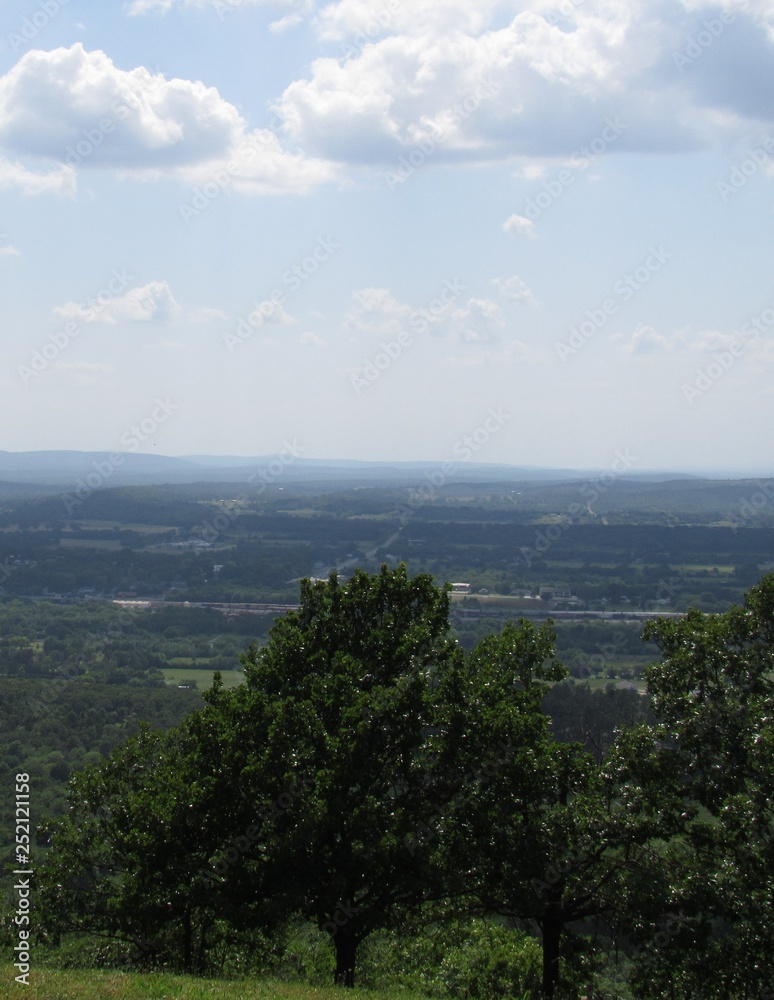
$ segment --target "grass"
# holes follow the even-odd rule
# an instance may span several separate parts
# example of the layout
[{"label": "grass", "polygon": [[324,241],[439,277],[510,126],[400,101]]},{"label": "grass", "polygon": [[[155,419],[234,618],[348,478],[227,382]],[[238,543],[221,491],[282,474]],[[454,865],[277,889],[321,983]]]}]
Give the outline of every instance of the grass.
[{"label": "grass", "polygon": [[32,1000],[134,1000],[141,998],[156,1000],[212,1000],[217,997],[226,1000],[342,1000],[346,995],[346,1000],[419,1000],[421,994],[392,991],[347,990],[290,984],[269,980],[251,980],[233,981],[195,978],[164,973],[126,973],[111,971],[35,969],[29,975],[29,988],[15,981],[16,970],[8,963],[0,966],[0,1000],[19,1000],[23,997]]},{"label": "grass", "polygon": [[[176,686],[182,683],[195,683],[198,690],[206,690],[211,687],[214,674],[214,670],[191,667],[182,668],[171,668],[163,669],[164,678],[168,684]],[[221,672],[224,689],[230,689],[235,687],[244,682],[244,674],[240,671],[229,670]]]}]

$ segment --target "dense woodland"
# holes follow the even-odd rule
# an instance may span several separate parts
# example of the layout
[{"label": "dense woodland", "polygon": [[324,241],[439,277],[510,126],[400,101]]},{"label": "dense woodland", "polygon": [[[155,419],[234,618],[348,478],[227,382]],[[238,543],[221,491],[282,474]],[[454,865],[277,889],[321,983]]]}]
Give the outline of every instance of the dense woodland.
[{"label": "dense woodland", "polygon": [[467,580],[475,593],[537,594],[546,586],[571,591],[582,608],[702,609],[721,610],[740,598],[774,562],[771,528],[774,520],[768,485],[756,481],[640,483],[598,481],[547,485],[531,483],[345,487],[292,483],[259,491],[241,483],[99,489],[88,494],[75,508],[65,503],[67,496],[0,494],[0,585],[6,594],[22,597],[134,594],[194,601],[296,601],[299,580],[357,566],[375,571],[382,564],[404,562],[413,573],[431,573],[437,580]]},{"label": "dense woodland", "polygon": [[[418,988],[429,996],[774,997],[768,953],[772,878],[770,783],[772,536],[765,505],[743,507],[755,484],[698,484],[639,491],[640,510],[627,512],[625,483],[599,492],[584,514],[566,514],[579,484],[527,488],[460,486],[419,501],[397,487],[316,490],[310,485],[254,497],[220,486],[98,490],[65,519],[60,496],[8,493],[0,505],[0,757],[6,774],[29,772],[33,795],[39,943],[52,962],[176,968],[232,975],[274,973],[320,982],[332,963],[337,982]],[[197,601],[288,601],[299,610],[256,614],[190,606]],[[119,593],[176,602],[159,607],[113,604]],[[12,843],[12,796],[0,802],[4,843]],[[470,593],[450,600],[442,581],[469,581]],[[5,943],[13,943],[13,912],[8,909]]]}]

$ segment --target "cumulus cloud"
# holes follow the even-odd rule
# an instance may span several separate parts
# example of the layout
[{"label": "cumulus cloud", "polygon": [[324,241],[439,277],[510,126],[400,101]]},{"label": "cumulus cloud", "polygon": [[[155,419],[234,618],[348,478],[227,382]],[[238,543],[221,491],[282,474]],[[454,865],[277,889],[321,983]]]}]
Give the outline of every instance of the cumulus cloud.
[{"label": "cumulus cloud", "polygon": [[257,327],[264,324],[283,325],[290,325],[296,322],[295,318],[290,315],[283,307],[280,303],[275,300],[266,300],[255,305],[255,308],[248,318],[249,324],[253,327]]},{"label": "cumulus cloud", "polygon": [[98,302],[85,304],[70,302],[53,310],[60,316],[85,323],[99,322],[112,325],[124,320],[139,323],[151,323],[167,325],[180,316],[182,309],[175,299],[167,282],[153,281],[146,285],[129,290],[125,295],[102,299]]},{"label": "cumulus cloud", "polygon": [[[345,161],[389,160],[430,136],[441,137],[433,156],[439,161],[562,158],[572,155],[600,133],[606,122],[621,116],[633,125],[610,149],[659,151],[692,150],[743,135],[756,123],[774,124],[774,62],[771,57],[774,8],[769,0],[751,0],[733,11],[733,23],[721,24],[722,42],[706,43],[705,19],[718,17],[718,7],[707,0],[589,0],[576,4],[559,4],[554,0],[528,0],[514,16],[512,2],[489,0],[473,5],[465,0],[420,0],[410,5],[374,0],[342,0],[324,5],[313,20],[321,40],[343,43],[345,55],[315,60],[307,77],[289,84],[278,105],[289,135],[310,153]],[[687,67],[678,58],[693,44]],[[475,100],[484,85],[489,95]]]},{"label": "cumulus cloud", "polygon": [[86,50],[81,43],[47,52],[31,50],[0,80],[0,145],[17,155],[57,161],[64,165],[46,174],[36,174],[23,167],[0,160],[0,185],[13,184],[34,193],[45,190],[72,193],[76,169],[107,168],[148,176],[174,176],[197,183],[224,174],[239,190],[260,194],[289,191],[303,192],[334,176],[331,166],[284,151],[276,132],[267,129],[250,131],[236,107],[221,98],[217,90],[201,82],[166,78],[141,67],[127,71],[117,68],[104,52]]},{"label": "cumulus cloud", "polygon": [[513,214],[504,221],[502,228],[505,233],[512,236],[519,236],[534,237],[534,222],[526,217],[517,214]]},{"label": "cumulus cloud", "polygon": [[0,233],[0,256],[19,256],[20,254],[17,248],[10,244],[5,242],[8,235]]},{"label": "cumulus cloud", "polygon": [[18,162],[13,163],[0,156],[0,190],[7,188],[19,188],[24,195],[36,195],[51,194],[72,196],[76,190],[76,173],[70,166],[64,166],[41,173],[31,171]]},{"label": "cumulus cloud", "polygon": [[469,298],[462,304],[464,288],[455,282],[447,282],[439,295],[422,306],[415,306],[398,301],[387,288],[364,288],[353,293],[351,305],[345,320],[345,327],[358,339],[394,338],[403,332],[412,337],[427,334],[459,341],[488,341],[494,339],[503,323],[500,307],[492,301],[484,298]]},{"label": "cumulus cloud", "polygon": [[313,332],[311,331],[306,331],[300,336],[299,341],[302,344],[321,348],[327,346],[327,342],[322,338]]},{"label": "cumulus cloud", "polygon": [[[531,163],[574,161],[576,166],[592,162],[578,152],[600,137],[608,122],[626,120],[627,128],[604,146],[606,154],[633,150],[672,152],[722,146],[774,130],[774,4],[769,0],[731,0],[722,10],[715,0],[567,0],[526,0],[516,6],[509,0],[415,0],[410,4],[392,0],[277,0],[283,15],[269,26],[275,34],[308,18],[325,54],[336,46],[335,54],[316,59],[304,77],[291,81],[277,100],[277,136],[314,159],[289,157],[281,143],[267,151],[269,164],[279,166],[256,194],[284,184],[301,191],[337,174],[330,164],[394,164],[415,149],[432,148],[432,163],[520,161],[528,177]],[[270,0],[133,0],[126,9],[134,15],[177,8],[213,9],[222,14]],[[217,138],[215,121],[210,135],[200,126],[188,137],[153,148],[171,158],[187,152],[189,165],[198,144]],[[244,123],[232,125],[228,149],[240,149]],[[514,216],[509,232],[529,236],[530,230]]]},{"label": "cumulus cloud", "polygon": [[272,34],[281,34],[297,26],[303,22],[303,17],[298,13],[287,15],[280,19],[271,23],[269,29]]},{"label": "cumulus cloud", "polygon": [[200,307],[189,312],[187,317],[192,323],[201,324],[205,324],[228,319],[228,315],[223,311],[219,309],[210,307]]},{"label": "cumulus cloud", "polygon": [[672,345],[670,339],[659,333],[651,326],[640,324],[635,330],[630,339],[622,345],[622,350],[626,353],[636,355],[644,355],[670,349]]},{"label": "cumulus cloud", "polygon": [[501,297],[509,301],[518,302],[536,308],[539,304],[532,291],[519,275],[514,275],[507,279],[495,278],[492,282],[499,290]]}]

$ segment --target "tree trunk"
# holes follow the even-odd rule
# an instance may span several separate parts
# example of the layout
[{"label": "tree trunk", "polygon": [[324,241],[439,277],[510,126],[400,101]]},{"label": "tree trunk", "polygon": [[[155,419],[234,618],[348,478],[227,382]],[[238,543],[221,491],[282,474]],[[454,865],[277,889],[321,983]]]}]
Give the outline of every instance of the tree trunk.
[{"label": "tree trunk", "polygon": [[190,913],[186,910],[183,914],[182,920],[183,932],[183,965],[185,973],[190,973],[193,971],[192,966],[192,930]]},{"label": "tree trunk", "polygon": [[349,925],[337,926],[333,939],[336,956],[336,965],[334,981],[335,985],[354,988],[354,973],[357,942],[353,929]]},{"label": "tree trunk", "polygon": [[543,963],[542,982],[543,992],[547,1000],[553,1000],[559,979],[560,940],[563,926],[563,922],[560,913],[554,907],[550,907],[541,922]]}]

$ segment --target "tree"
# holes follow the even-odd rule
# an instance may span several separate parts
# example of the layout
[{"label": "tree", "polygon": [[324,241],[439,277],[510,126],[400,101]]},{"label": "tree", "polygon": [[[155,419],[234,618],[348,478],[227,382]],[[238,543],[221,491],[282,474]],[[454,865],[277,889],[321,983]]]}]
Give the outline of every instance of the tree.
[{"label": "tree", "polygon": [[185,971],[202,971],[211,933],[224,903],[208,876],[208,861],[221,841],[220,821],[229,808],[211,779],[218,768],[217,759],[206,762],[198,754],[183,726],[166,734],[144,727],[138,735],[113,751],[105,761],[77,775],[71,784],[69,813],[48,827],[52,847],[39,873],[40,906],[44,928],[54,937],[70,930],[136,944],[140,958],[179,961]]},{"label": "tree", "polygon": [[598,761],[577,743],[557,743],[541,707],[550,683],[561,680],[565,671],[555,658],[555,636],[550,621],[540,626],[524,620],[482,640],[450,682],[457,688],[445,697],[446,710],[457,706],[447,728],[448,757],[456,771],[455,781],[461,789],[444,815],[444,845],[449,854],[445,867],[458,873],[458,892],[476,906],[540,930],[543,955],[542,990],[549,1000],[562,989],[563,965],[567,972],[583,944],[570,929],[591,917],[607,917],[612,924],[624,912],[631,877],[652,865],[657,843],[674,829],[674,800],[667,797],[670,761],[659,752],[646,725],[633,730]]},{"label": "tree", "polygon": [[697,997],[757,996],[774,989],[771,955],[774,948],[774,601],[774,575],[769,575],[745,595],[743,604],[720,614],[704,614],[692,608],[678,620],[657,619],[646,626],[644,637],[656,641],[662,658],[647,671],[648,685],[660,723],[657,736],[677,761],[686,830],[675,850],[680,862],[668,887],[666,911],[676,929],[665,936],[660,949],[646,952],[641,980],[650,982],[655,997],[660,984],[669,983],[674,995]]},{"label": "tree", "polygon": [[[283,913],[297,911],[331,934],[336,956],[335,982],[352,987],[358,945],[372,930],[388,925],[397,909],[418,903],[433,890],[424,851],[409,851],[406,845],[431,807],[427,773],[439,683],[459,655],[449,632],[447,592],[437,589],[428,575],[409,579],[404,566],[372,576],[359,571],[344,585],[334,573],[327,582],[302,581],[300,607],[277,621],[264,650],[251,649],[244,658],[246,684],[229,692],[217,687],[210,693],[201,723],[219,731],[230,727],[246,761],[232,791],[242,808],[242,821],[260,827],[259,851],[246,851],[239,863],[239,883],[255,896],[274,900]],[[228,892],[229,871],[223,889]]]}]

